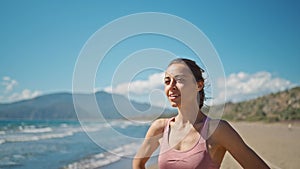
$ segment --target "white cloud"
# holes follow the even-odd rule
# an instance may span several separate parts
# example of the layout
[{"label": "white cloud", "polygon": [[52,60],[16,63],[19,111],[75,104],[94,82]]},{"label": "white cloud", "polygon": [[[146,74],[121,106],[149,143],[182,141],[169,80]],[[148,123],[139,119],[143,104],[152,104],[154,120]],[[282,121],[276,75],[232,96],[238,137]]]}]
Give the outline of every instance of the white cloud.
[{"label": "white cloud", "polygon": [[[267,94],[282,91],[289,88],[296,86],[296,85],[289,81],[278,77],[274,77],[271,73],[263,71],[262,72],[258,72],[253,74],[248,74],[244,72],[234,73],[230,75],[226,78],[226,95],[227,101],[237,102],[251,99]],[[216,99],[220,98],[225,95],[225,92],[220,92],[218,98]],[[219,85],[225,82],[223,81],[225,80],[220,80],[220,81]]]},{"label": "white cloud", "polygon": [[16,80],[9,78],[11,77],[6,76],[4,77],[3,78],[1,84],[2,85],[5,87],[4,91],[2,92],[7,93],[8,93],[12,91],[13,90],[16,85],[17,87],[18,82]]},{"label": "white cloud", "polygon": [[126,83],[122,83],[116,86],[117,87],[112,87],[110,86],[105,88],[104,91],[111,93],[114,93],[124,95],[130,94],[139,95],[143,95],[148,94],[152,91],[159,88],[162,88],[163,84],[163,81],[164,73],[158,73],[151,75],[148,79],[144,80],[138,80],[131,82]]},{"label": "white cloud", "polygon": [[13,102],[22,100],[26,99],[30,99],[38,96],[41,95],[41,91],[36,91],[38,90],[32,91],[28,89],[24,89],[20,92],[15,92],[16,88],[15,88],[18,84],[17,80],[10,78],[12,77],[4,76],[2,79],[1,84],[3,87],[2,92],[0,96],[0,102],[5,103]]},{"label": "white cloud", "polygon": [[145,80],[138,80],[126,83],[122,83],[114,87],[109,86],[104,89],[104,91],[111,93],[120,94],[130,98],[130,100],[135,100],[141,102],[147,102],[151,104],[156,106],[165,107],[169,105],[169,104],[164,94],[163,85],[163,80],[164,74],[163,72],[161,73],[157,73],[150,76]]},{"label": "white cloud", "polygon": [[7,97],[7,101],[10,102],[12,102],[26,99],[30,99],[38,96],[42,94],[41,93],[40,91],[32,91],[28,89],[24,89],[22,92],[18,93],[14,93]]},{"label": "white cloud", "polygon": [[[224,95],[227,101],[237,102],[252,99],[267,94],[282,91],[289,88],[296,86],[297,85],[285,79],[279,77],[275,77],[269,72],[262,71],[253,74],[249,74],[244,72],[234,73],[229,75],[226,79],[226,94],[224,90],[218,89],[219,93],[215,94],[213,101],[213,103],[217,103],[224,102]],[[163,90],[160,93],[156,100],[156,96],[151,96],[151,92],[156,91],[163,88],[163,81],[164,73],[159,73],[151,75],[147,80],[139,80],[128,83],[124,83],[120,84],[113,88],[111,86],[104,89],[104,91],[123,95],[127,96],[129,95],[134,96],[133,99],[138,100],[143,97],[142,101],[151,101],[154,105],[158,105],[162,106],[169,103],[165,102]],[[224,79],[220,79],[217,86],[224,85]],[[211,105],[212,101],[213,100],[208,99],[205,104]],[[149,100],[149,96],[154,97]],[[209,94],[206,96],[210,97]]]}]

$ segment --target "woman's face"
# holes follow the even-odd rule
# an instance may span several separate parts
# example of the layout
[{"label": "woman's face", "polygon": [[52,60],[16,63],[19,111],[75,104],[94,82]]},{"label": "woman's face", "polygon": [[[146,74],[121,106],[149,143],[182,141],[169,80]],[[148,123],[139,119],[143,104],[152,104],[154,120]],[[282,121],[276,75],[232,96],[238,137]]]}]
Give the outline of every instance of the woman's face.
[{"label": "woman's face", "polygon": [[196,82],[194,77],[191,71],[188,66],[183,63],[177,63],[169,66],[166,71],[165,74],[164,82],[165,86],[165,93],[168,98],[170,102],[172,107],[180,107],[185,105],[189,105],[195,103],[197,103],[197,95],[198,93],[201,89],[198,83]]}]

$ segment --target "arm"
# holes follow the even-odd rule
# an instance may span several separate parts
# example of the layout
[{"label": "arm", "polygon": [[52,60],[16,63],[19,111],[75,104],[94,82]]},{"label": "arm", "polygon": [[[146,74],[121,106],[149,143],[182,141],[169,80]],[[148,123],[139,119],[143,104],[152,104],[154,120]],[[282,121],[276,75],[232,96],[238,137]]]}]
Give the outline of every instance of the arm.
[{"label": "arm", "polygon": [[213,136],[219,144],[225,148],[238,162],[243,168],[248,169],[258,168],[263,169],[269,169],[269,168],[265,162],[245,143],[237,132],[232,128],[228,122],[221,120]]},{"label": "arm", "polygon": [[165,123],[165,119],[159,119],[155,121],[154,121],[148,130],[145,139],[142,144],[134,158],[132,164],[133,169],[144,169],[145,167],[146,162],[148,161],[154,151],[158,148],[159,144],[159,139],[162,137],[164,129]]}]

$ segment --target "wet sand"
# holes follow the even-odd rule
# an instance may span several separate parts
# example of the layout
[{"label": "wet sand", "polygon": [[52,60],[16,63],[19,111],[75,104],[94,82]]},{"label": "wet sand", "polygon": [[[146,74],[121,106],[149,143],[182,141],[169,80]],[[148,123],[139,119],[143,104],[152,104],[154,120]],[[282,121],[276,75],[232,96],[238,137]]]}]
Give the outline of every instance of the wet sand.
[{"label": "wet sand", "polygon": [[[265,160],[268,165],[273,169],[293,169],[300,168],[300,122],[290,123],[293,125],[289,129],[289,123],[275,123],[269,124],[257,122],[253,123],[243,122],[237,122],[235,123],[230,123],[238,132],[244,140],[261,158]],[[221,165],[221,169],[240,169],[242,168],[233,158],[228,152],[227,152]],[[155,164],[146,169],[158,169],[157,165]]]}]

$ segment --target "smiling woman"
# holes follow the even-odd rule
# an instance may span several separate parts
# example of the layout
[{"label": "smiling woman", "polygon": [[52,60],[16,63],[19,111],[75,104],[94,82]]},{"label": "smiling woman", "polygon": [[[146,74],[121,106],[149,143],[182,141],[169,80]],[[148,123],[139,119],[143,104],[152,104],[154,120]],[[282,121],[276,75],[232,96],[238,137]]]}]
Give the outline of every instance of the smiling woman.
[{"label": "smiling woman", "polygon": [[[202,76],[203,71],[194,61],[187,59],[180,58],[172,61],[169,65],[166,71],[164,80],[165,84],[165,93],[172,106],[178,108],[178,114],[174,117],[167,119],[159,119],[153,122],[147,133],[144,141],[136,155],[133,161],[133,168],[138,169],[145,168],[145,164],[149,159],[154,151],[160,146],[160,151],[158,159],[160,169],[170,168],[175,169],[179,168],[198,169],[209,169],[219,168],[227,150],[244,168],[269,168],[265,162],[249,147],[246,144],[235,130],[233,129],[229,123],[223,120],[211,119],[204,114],[201,110],[204,99],[204,80]],[[209,126],[218,125],[214,130]]]},{"label": "smiling woman", "polygon": [[[181,95],[176,94],[175,87],[174,89],[175,84],[174,83],[189,85],[194,84],[189,82],[191,82],[196,81],[198,86],[196,87],[200,88],[199,92],[195,94],[200,94],[196,96],[198,101],[199,107],[199,108],[203,107],[204,100],[205,96],[204,89],[204,79],[202,75],[203,70],[192,61],[187,59],[174,59],[169,65],[168,70],[165,74],[165,85],[168,86],[172,85],[171,83],[172,81],[173,85],[170,89],[166,87],[165,88],[166,95],[170,98],[170,96],[175,96],[177,97]],[[184,93],[191,93],[189,92],[181,92]],[[172,106],[175,107],[177,106]]]}]

